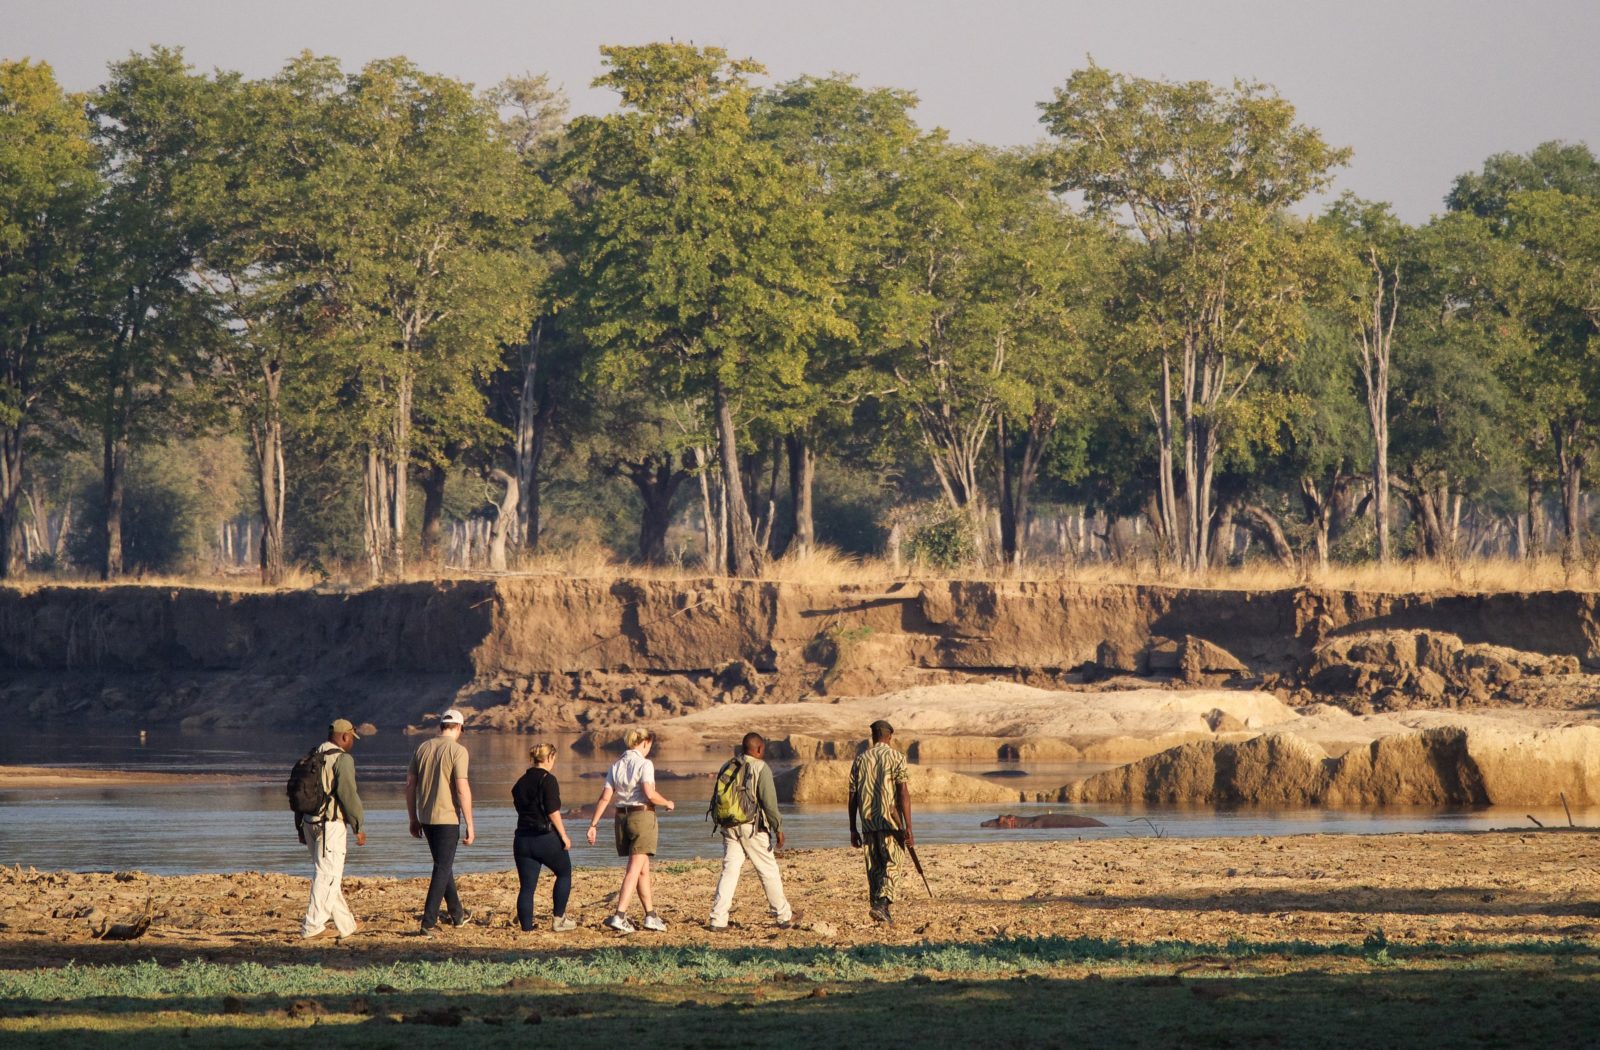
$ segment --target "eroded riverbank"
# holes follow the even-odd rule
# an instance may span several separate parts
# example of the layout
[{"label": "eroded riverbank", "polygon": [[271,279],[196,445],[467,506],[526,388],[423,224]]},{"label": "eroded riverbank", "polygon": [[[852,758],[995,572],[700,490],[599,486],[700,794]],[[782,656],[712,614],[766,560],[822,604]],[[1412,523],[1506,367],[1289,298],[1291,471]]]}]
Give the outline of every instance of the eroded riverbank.
[{"label": "eroded riverbank", "polygon": [[[1560,707],[1592,701],[1600,651],[1600,596],[1589,592],[1390,594],[1296,589],[1252,591],[1059,582],[892,581],[876,586],[703,579],[669,581],[548,576],[404,584],[356,592],[241,593],[141,586],[0,590],[0,713],[12,718],[136,728],[178,724],[193,729],[318,726],[335,700],[344,716],[394,730],[453,704],[469,708],[471,726],[524,731],[576,730],[665,718],[728,703],[780,703],[812,696],[865,696],[920,685],[1000,679],[1057,689],[1121,688],[1131,679],[1161,686],[1266,688],[1299,702],[1323,695],[1370,707],[1519,704]],[[1376,638],[1330,659],[1324,642],[1358,635]]]}]

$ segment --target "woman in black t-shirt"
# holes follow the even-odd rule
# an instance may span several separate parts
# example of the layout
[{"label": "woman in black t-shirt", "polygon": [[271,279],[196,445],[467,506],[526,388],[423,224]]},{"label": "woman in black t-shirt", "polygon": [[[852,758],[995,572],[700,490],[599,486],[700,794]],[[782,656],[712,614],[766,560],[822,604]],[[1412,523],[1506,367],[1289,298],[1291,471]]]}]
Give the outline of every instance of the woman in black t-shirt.
[{"label": "woman in black t-shirt", "polygon": [[562,823],[559,783],[551,771],[555,761],[556,747],[550,743],[543,743],[529,750],[534,764],[513,786],[512,797],[519,817],[514,839],[514,857],[520,884],[517,906],[518,920],[522,931],[533,931],[533,903],[541,866],[548,867],[555,875],[552,930],[559,932],[575,929],[577,924],[565,916],[571,885],[570,841]]}]

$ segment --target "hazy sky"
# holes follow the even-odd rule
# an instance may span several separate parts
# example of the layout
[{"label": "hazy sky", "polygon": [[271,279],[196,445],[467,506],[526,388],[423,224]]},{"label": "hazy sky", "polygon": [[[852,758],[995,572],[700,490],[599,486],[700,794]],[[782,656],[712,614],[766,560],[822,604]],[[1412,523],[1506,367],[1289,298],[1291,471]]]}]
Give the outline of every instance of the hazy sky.
[{"label": "hazy sky", "polygon": [[181,45],[194,65],[268,75],[301,49],[338,56],[348,65],[402,53],[428,69],[487,85],[515,72],[545,72],[567,89],[578,112],[604,111],[611,95],[591,89],[601,43],[639,43],[669,38],[722,47],[764,62],[776,79],[835,71],[857,74],[866,85],[908,88],[919,94],[921,124],[944,126],[956,137],[1010,146],[1041,138],[1035,106],[1090,56],[1111,70],[1170,79],[1256,79],[1272,84],[1332,142],[1356,150],[1339,188],[1394,202],[1402,216],[1416,222],[1437,211],[1453,177],[1498,151],[1523,151],[1553,137],[1600,146],[1600,3],[1595,0],[1385,0],[1192,0],[1097,2],[806,0],[791,2],[551,2],[536,0],[0,0],[0,57],[46,59],[71,90],[100,83],[107,62],[154,43]]}]

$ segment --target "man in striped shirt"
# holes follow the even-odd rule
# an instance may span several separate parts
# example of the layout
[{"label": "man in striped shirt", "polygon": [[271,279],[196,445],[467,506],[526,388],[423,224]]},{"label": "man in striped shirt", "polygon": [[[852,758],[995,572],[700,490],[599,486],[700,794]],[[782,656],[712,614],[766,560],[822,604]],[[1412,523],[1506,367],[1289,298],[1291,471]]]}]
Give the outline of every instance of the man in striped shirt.
[{"label": "man in striped shirt", "polygon": [[892,923],[890,905],[894,902],[899,868],[902,862],[904,847],[914,846],[905,755],[892,748],[893,728],[888,722],[879,719],[870,725],[872,745],[854,760],[850,773],[848,811],[852,847],[864,850],[867,871],[871,918],[879,922]]}]

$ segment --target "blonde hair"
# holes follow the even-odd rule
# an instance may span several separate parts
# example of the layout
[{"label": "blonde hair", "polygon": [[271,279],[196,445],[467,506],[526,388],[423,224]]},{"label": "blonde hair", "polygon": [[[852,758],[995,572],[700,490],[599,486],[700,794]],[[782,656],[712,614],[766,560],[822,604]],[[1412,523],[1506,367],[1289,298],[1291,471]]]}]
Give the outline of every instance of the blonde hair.
[{"label": "blonde hair", "polygon": [[542,765],[548,763],[554,758],[557,750],[555,745],[549,742],[545,742],[532,747],[528,754],[535,765]]},{"label": "blonde hair", "polygon": [[654,734],[649,730],[639,727],[633,727],[626,731],[624,738],[625,747],[633,750],[643,743],[654,739]]}]

